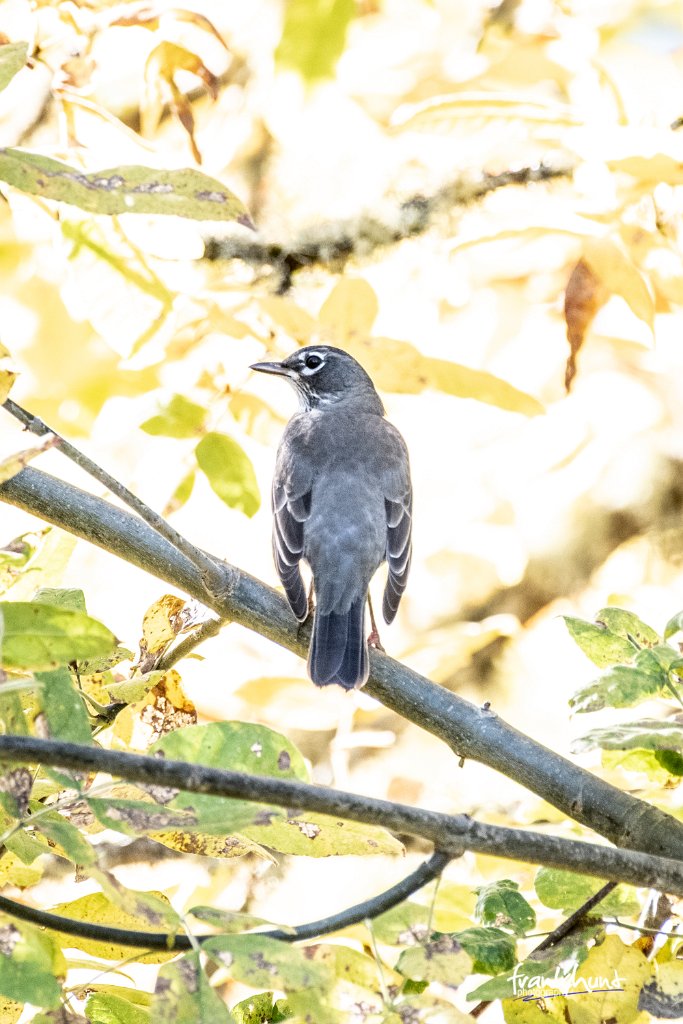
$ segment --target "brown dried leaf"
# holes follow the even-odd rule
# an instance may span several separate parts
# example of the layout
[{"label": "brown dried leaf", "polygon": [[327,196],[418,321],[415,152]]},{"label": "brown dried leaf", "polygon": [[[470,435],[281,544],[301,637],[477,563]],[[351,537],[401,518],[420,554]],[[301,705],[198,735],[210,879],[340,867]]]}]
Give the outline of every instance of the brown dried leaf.
[{"label": "brown dried leaf", "polygon": [[145,67],[145,97],[141,107],[141,127],[143,135],[150,136],[157,127],[162,114],[164,101],[168,102],[171,110],[187,132],[195,159],[200,164],[201,158],[194,136],[194,120],[188,98],[175,81],[177,71],[189,72],[202,80],[214,101],[218,94],[218,79],[203,62],[200,56],[185,48],[169,41],[162,41],[152,51],[147,59]]},{"label": "brown dried leaf", "polygon": [[581,258],[573,269],[566,287],[564,309],[570,353],[566,366],[565,379],[565,388],[568,393],[576,373],[576,357],[584,341],[586,332],[598,311],[607,299],[608,295],[606,288],[585,260]]}]

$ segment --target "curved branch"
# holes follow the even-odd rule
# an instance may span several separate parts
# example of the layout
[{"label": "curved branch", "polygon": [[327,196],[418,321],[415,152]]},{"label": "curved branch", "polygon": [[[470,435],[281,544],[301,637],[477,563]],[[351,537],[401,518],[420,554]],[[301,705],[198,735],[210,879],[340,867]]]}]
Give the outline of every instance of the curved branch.
[{"label": "curved branch", "polygon": [[[371,672],[365,691],[389,708],[445,741],[459,756],[480,761],[523,785],[574,819],[621,847],[677,858],[683,853],[683,822],[601,780],[505,723],[492,710],[475,706],[375,649],[370,651]],[[144,522],[107,502],[33,468],[27,468],[0,486],[0,498],[99,546],[183,590],[224,617],[239,623],[305,657],[310,627],[299,627],[282,595],[236,567],[229,567],[231,589],[219,597],[210,593],[197,567]]]},{"label": "curved branch", "polygon": [[455,855],[470,850],[512,860],[520,860],[683,895],[683,861],[510,828],[480,823],[465,815],[453,816],[294,780],[252,775],[146,755],[128,753],[54,740],[43,740],[33,737],[0,735],[0,762],[36,763],[86,772],[104,772],[128,781],[284,807],[289,811],[311,811],[383,827],[392,831],[421,837],[432,842],[437,849]]},{"label": "curved branch", "polygon": [[[328,917],[297,926],[289,930],[273,929],[258,933],[266,937],[292,943],[332,933],[367,919],[372,919],[396,906],[441,874],[453,855],[437,850],[430,858],[409,875],[383,893]],[[217,933],[189,936],[124,929],[77,920],[37,909],[0,895],[0,911],[15,918],[28,921],[42,927],[83,938],[150,950],[183,951],[193,949],[195,945],[215,937]]]}]

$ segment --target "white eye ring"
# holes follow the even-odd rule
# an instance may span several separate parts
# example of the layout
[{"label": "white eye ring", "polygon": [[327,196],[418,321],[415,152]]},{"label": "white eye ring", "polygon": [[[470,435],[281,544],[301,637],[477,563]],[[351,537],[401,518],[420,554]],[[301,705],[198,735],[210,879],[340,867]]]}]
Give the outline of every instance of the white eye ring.
[{"label": "white eye ring", "polygon": [[[305,359],[301,371],[302,375],[309,376],[318,372],[325,365],[325,359],[317,353],[309,353]],[[314,365],[310,365],[314,360],[318,361]]]}]

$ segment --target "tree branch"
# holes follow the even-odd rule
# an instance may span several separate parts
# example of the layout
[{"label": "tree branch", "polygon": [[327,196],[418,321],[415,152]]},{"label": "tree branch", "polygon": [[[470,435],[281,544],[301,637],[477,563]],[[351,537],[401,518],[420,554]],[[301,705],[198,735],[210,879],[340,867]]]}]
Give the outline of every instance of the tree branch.
[{"label": "tree branch", "polygon": [[453,816],[293,780],[251,775],[145,755],[134,754],[54,740],[42,740],[35,737],[0,735],[0,762],[37,763],[85,772],[104,772],[128,781],[285,807],[289,811],[306,810],[383,827],[394,832],[418,836],[432,842],[437,849],[455,855],[467,850],[513,860],[520,860],[683,895],[683,861],[535,833],[530,831],[480,823],[465,815]]},{"label": "tree branch", "polygon": [[260,273],[269,268],[277,278],[277,290],[281,295],[291,287],[293,274],[304,267],[323,266],[340,272],[351,257],[366,258],[376,251],[424,233],[433,227],[439,218],[448,214],[453,207],[469,205],[491,192],[513,184],[522,185],[570,176],[573,168],[566,166],[551,166],[543,163],[493,175],[484,173],[461,176],[429,196],[417,194],[404,201],[383,220],[367,215],[348,220],[319,225],[303,233],[289,244],[234,236],[205,239],[205,260],[240,260]]},{"label": "tree branch", "polygon": [[[365,691],[385,705],[446,742],[460,756],[480,761],[527,787],[577,821],[619,846],[679,859],[683,850],[683,822],[603,781],[511,727],[490,710],[478,708],[376,650],[370,650],[371,673]],[[222,618],[229,618],[305,657],[309,628],[298,626],[283,596],[246,573],[231,566],[233,587],[219,599],[208,592],[198,568],[160,535],[123,510],[31,467],[0,485],[0,498],[99,546],[183,590],[211,608]]]},{"label": "tree branch", "polygon": [[[449,853],[437,851],[406,878],[382,893],[376,896],[328,917],[297,926],[289,930],[273,929],[258,933],[266,937],[292,943],[333,933],[364,920],[375,918],[396,906],[441,874],[452,857]],[[56,931],[89,939],[150,950],[191,950],[198,943],[214,938],[217,932],[191,936],[183,934],[170,934],[124,929],[77,920],[37,909],[0,895],[0,911],[9,915]]]},{"label": "tree branch", "polygon": [[153,529],[163,537],[198,568],[210,591],[219,594],[229,587],[229,568],[193,545],[173,528],[164,518],[153,510],[114,477],[38,418],[8,398],[2,406],[23,425],[24,429],[38,436],[53,435],[56,440],[55,446],[73,462],[98,481],[133,510]]}]

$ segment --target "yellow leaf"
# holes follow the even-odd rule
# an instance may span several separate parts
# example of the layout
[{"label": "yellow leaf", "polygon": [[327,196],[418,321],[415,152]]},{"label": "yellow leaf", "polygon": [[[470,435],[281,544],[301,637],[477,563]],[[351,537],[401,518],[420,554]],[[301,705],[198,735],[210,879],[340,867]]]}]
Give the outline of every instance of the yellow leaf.
[{"label": "yellow leaf", "polygon": [[114,727],[114,735],[129,745],[145,750],[150,744],[169,732],[185,726],[196,724],[197,716],[195,707],[185,694],[181,684],[181,677],[175,669],[171,669],[164,673],[152,688],[139,701],[130,704],[118,714]]},{"label": "yellow leaf", "polygon": [[572,992],[579,991],[578,995],[573,994],[566,1000],[571,1024],[600,1024],[608,1020],[618,1024],[630,1024],[639,1018],[638,1000],[642,986],[649,980],[654,970],[642,952],[624,944],[618,936],[610,935],[603,942],[592,949],[572,979]]},{"label": "yellow leaf", "polygon": [[497,218],[498,225],[494,230],[483,233],[460,233],[449,249],[453,254],[480,244],[527,238],[542,238],[547,235],[558,234],[581,238],[599,237],[605,231],[597,221],[574,214],[553,213],[542,219],[531,221],[526,217],[520,221],[519,217]]},{"label": "yellow leaf", "polygon": [[308,680],[288,678],[266,678],[253,679],[239,687],[235,695],[246,703],[245,716],[285,730],[290,728],[316,732],[336,729],[345,704],[342,691],[333,693],[333,686],[313,691]]},{"label": "yellow leaf", "polygon": [[[0,886],[12,885],[21,888],[27,888],[37,884],[42,877],[44,868],[40,863],[40,858],[30,865],[23,863],[18,856],[9,850],[5,850],[4,854],[0,861]],[[0,1015],[0,1024],[2,1024],[2,1019]],[[45,852],[49,852],[47,846]]]},{"label": "yellow leaf", "polygon": [[315,319],[289,299],[273,296],[267,296],[260,299],[260,307],[286,334],[300,344],[307,344],[318,329]]},{"label": "yellow leaf", "polygon": [[492,374],[448,361],[424,357],[409,343],[393,339],[367,337],[344,346],[366,369],[379,389],[401,393],[416,394],[430,388],[463,398],[471,398],[502,409],[531,416],[543,413],[545,409],[537,399]]},{"label": "yellow leaf", "polygon": [[[0,404],[4,403],[7,398],[17,376],[16,372],[0,369]],[[0,350],[0,358],[4,355]],[[4,354],[7,354],[5,349]]]},{"label": "yellow leaf", "polygon": [[683,183],[683,164],[674,156],[664,152],[657,152],[650,155],[635,154],[630,156],[608,160],[607,165],[610,170],[629,174],[638,179],[642,185],[654,186],[661,183],[666,183],[670,185],[678,185]]},{"label": "yellow leaf", "polygon": [[654,324],[654,300],[644,277],[618,242],[609,238],[586,239],[584,246],[584,258],[594,272],[610,292],[623,298],[637,317],[642,320],[652,329]]},{"label": "yellow leaf", "polygon": [[[148,922],[143,916],[135,916],[118,907],[101,892],[97,892],[66,903],[59,904],[50,908],[50,912],[81,921],[140,931],[160,931],[158,926],[150,927]],[[115,941],[94,940],[58,933],[64,946],[77,948],[100,958],[114,960],[123,960],[130,958],[130,947],[119,946]],[[145,962],[153,964],[164,963],[178,954],[174,952],[153,952],[145,955]],[[153,896],[164,903],[169,904],[168,898],[162,891],[143,894]]]},{"label": "yellow leaf", "polygon": [[148,608],[143,617],[143,640],[146,651],[152,654],[160,652],[174,640],[185,624],[180,620],[180,614],[185,605],[185,600],[174,595],[166,594]]},{"label": "yellow leaf", "polygon": [[4,996],[0,996],[0,1024],[14,1024],[22,1014],[24,1009],[24,1004],[16,1002]]},{"label": "yellow leaf", "polygon": [[504,410],[530,416],[540,415],[545,412],[543,405],[533,396],[518,389],[506,381],[490,373],[458,364],[440,360],[428,360],[432,386],[449,394],[465,398],[471,398],[497,407]]},{"label": "yellow leaf", "polygon": [[373,289],[367,282],[359,278],[342,278],[333,289],[320,310],[319,319],[320,326],[332,335],[335,341],[343,343],[368,335],[376,318],[379,308],[377,298]]},{"label": "yellow leaf", "polygon": [[567,106],[540,101],[532,96],[495,91],[463,92],[433,97],[423,102],[401,106],[391,118],[390,126],[402,130],[428,127],[446,122],[453,124],[465,117],[520,119],[525,121],[577,125],[583,122],[572,115]]},{"label": "yellow leaf", "polygon": [[275,863],[275,859],[270,853],[257,843],[239,834],[223,835],[216,835],[199,832],[185,832],[178,830],[149,833],[149,837],[168,848],[181,852],[216,858],[233,858],[252,854]]}]

